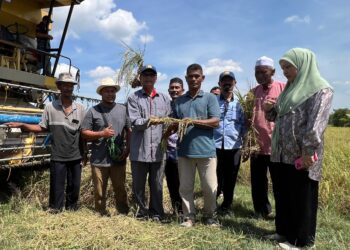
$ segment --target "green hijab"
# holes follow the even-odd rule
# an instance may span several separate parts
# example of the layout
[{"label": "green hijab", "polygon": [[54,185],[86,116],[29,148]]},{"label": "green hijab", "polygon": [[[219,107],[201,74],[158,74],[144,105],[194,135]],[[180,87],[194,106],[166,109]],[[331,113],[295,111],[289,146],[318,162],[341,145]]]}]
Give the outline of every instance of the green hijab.
[{"label": "green hijab", "polygon": [[[280,61],[284,60],[292,64],[298,71],[297,75],[293,82],[289,82],[284,90],[280,95],[277,101],[276,106],[277,116],[280,117],[294,110],[312,96],[316,93],[323,89],[331,87],[327,81],[320,75],[317,64],[315,54],[310,50],[302,48],[293,48],[286,52],[280,60]],[[272,137],[272,149],[273,151],[277,150],[278,141],[279,141],[280,120],[277,117]]]}]

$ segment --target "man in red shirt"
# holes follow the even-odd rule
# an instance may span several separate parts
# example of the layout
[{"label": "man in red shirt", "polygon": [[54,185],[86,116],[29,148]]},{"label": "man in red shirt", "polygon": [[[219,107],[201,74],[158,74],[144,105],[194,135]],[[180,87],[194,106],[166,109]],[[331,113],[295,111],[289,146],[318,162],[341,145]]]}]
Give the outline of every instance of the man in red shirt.
[{"label": "man in red shirt", "polygon": [[267,171],[269,168],[272,184],[274,183],[274,166],[270,160],[271,150],[271,137],[274,126],[274,122],[269,122],[265,117],[265,113],[262,105],[267,100],[276,100],[285,87],[285,84],[281,82],[273,80],[272,78],[275,73],[274,63],[272,59],[265,56],[263,56],[256,61],[255,70],[255,76],[259,85],[251,90],[255,96],[255,103],[253,121],[252,125],[257,131],[257,140],[261,151],[256,154],[251,156],[250,161],[252,198],[256,217],[261,218],[269,219],[273,218],[272,213],[271,205],[268,198],[268,184]]}]

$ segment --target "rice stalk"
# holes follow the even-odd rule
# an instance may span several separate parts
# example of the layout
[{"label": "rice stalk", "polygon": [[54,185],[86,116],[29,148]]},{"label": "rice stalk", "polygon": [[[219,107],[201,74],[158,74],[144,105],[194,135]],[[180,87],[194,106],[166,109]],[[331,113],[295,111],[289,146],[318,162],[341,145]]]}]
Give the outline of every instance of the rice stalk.
[{"label": "rice stalk", "polygon": [[249,121],[250,125],[244,139],[243,144],[241,151],[242,155],[242,159],[246,160],[252,155],[259,152],[261,150],[257,141],[257,137],[258,133],[254,126],[254,124],[250,121],[253,121],[254,112],[255,100],[255,95],[250,91],[246,94],[245,95],[241,94],[241,93],[237,87],[234,93],[237,97],[240,104],[243,110],[246,120]]},{"label": "rice stalk", "polygon": [[117,82],[122,86],[125,84],[130,84],[133,88],[137,87],[141,85],[139,77],[140,70],[143,65],[144,61],[144,56],[145,48],[142,50],[136,50],[132,48],[126,44],[122,42],[123,46],[127,49],[126,50],[123,55],[123,60],[122,65],[118,73],[117,78]]},{"label": "rice stalk", "polygon": [[166,134],[166,132],[170,126],[177,125],[177,133],[179,138],[179,142],[181,142],[186,132],[188,126],[193,125],[194,125],[194,119],[189,118],[179,119],[174,118],[170,117],[151,117],[149,121],[148,126],[149,126],[153,123],[155,124],[160,123],[164,124],[164,132],[162,137],[161,146],[163,153],[167,148],[167,144],[168,138],[170,135]]}]

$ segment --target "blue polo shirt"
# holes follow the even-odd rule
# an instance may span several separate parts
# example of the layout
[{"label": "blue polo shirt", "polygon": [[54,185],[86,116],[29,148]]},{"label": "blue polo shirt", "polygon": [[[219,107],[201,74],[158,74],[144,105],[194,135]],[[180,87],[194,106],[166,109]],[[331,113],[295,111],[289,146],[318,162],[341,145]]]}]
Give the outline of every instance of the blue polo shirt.
[{"label": "blue polo shirt", "polygon": [[[201,90],[193,99],[189,93],[189,92],[179,97],[175,101],[175,113],[177,118],[181,119],[185,118],[200,119],[208,119],[213,117],[220,118],[220,111],[217,99],[213,94],[209,93],[205,93]],[[186,131],[184,136],[182,140],[178,145],[178,157],[203,158],[216,157],[216,149],[214,141],[213,133],[213,129],[205,129],[192,126],[189,126]]]}]

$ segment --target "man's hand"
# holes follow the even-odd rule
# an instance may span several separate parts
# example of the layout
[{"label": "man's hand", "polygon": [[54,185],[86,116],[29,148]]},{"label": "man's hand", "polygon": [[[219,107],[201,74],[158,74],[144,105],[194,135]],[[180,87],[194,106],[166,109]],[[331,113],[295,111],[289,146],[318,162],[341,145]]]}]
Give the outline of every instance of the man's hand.
[{"label": "man's hand", "polygon": [[102,129],[101,136],[104,138],[109,138],[114,136],[115,134],[115,132],[113,128],[112,130],[112,125],[109,125],[108,127],[103,130]]},{"label": "man's hand", "polygon": [[267,112],[271,110],[274,106],[276,103],[276,98],[270,98],[266,100],[263,104],[263,108],[265,112]]}]

